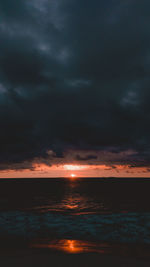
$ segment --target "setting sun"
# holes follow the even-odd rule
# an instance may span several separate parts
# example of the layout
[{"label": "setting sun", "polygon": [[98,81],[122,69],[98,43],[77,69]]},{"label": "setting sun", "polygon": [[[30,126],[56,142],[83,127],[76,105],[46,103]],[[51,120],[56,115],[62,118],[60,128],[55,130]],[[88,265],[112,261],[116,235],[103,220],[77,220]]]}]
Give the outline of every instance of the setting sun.
[{"label": "setting sun", "polygon": [[77,176],[74,174],[69,175],[73,178]]}]

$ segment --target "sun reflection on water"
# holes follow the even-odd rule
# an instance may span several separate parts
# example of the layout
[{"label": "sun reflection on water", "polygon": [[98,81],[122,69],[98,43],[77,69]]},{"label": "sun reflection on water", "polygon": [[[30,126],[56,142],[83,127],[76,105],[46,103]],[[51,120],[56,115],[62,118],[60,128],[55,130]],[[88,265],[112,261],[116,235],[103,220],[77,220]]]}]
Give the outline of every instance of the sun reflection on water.
[{"label": "sun reflection on water", "polygon": [[57,250],[62,251],[66,253],[73,254],[83,253],[92,252],[101,253],[105,253],[105,251],[109,249],[108,245],[106,244],[102,244],[98,246],[97,245],[97,244],[91,242],[79,240],[70,240],[65,239],[61,240],[48,242],[45,241],[37,242],[31,244],[31,248],[45,248]]},{"label": "sun reflection on water", "polygon": [[99,202],[95,201],[94,197],[88,196],[87,196],[84,191],[82,192],[81,193],[78,189],[79,183],[78,184],[78,179],[73,180],[75,179],[69,179],[67,182],[65,190],[62,199],[58,201],[59,200],[55,201],[53,199],[49,198],[47,198],[45,205],[36,207],[35,209],[40,211],[41,213],[51,211],[68,213],[76,215],[81,214],[92,214],[96,212],[96,211],[101,208],[104,212],[105,210],[105,209],[103,201]]},{"label": "sun reflection on water", "polygon": [[54,251],[54,250],[62,252],[68,254],[72,254],[91,253],[95,253],[107,255],[114,255],[118,256],[119,255],[125,257],[136,257],[137,259],[137,254],[139,257],[143,256],[148,259],[150,258],[149,251],[149,246],[142,246],[144,245],[138,246],[133,246],[133,244],[125,243],[126,244],[120,243],[110,243],[104,242],[100,243],[81,240],[75,240],[67,239],[55,240],[51,241],[47,239],[44,239],[40,240],[34,240],[29,246],[30,248],[39,249],[48,249]]}]

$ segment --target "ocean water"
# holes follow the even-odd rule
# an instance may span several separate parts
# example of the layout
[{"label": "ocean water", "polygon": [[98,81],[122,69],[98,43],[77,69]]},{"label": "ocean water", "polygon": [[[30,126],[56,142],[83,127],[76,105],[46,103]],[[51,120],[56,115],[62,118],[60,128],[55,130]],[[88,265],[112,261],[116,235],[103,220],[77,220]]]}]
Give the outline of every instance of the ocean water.
[{"label": "ocean water", "polygon": [[94,178],[70,179],[64,178],[54,179],[0,179],[0,248],[9,250],[25,248],[30,250],[35,249],[48,249],[53,251],[57,250],[63,253],[88,253],[92,252],[96,253],[127,254],[139,255],[147,257],[150,253],[150,179],[136,179]]}]

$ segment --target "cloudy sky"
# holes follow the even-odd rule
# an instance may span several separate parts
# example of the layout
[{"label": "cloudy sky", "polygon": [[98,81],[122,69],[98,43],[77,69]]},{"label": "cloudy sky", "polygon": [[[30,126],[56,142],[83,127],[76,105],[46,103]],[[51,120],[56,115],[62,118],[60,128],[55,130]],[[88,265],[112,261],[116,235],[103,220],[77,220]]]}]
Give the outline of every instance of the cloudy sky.
[{"label": "cloudy sky", "polygon": [[150,177],[150,29],[150,20],[149,16],[150,4],[148,0],[59,0],[0,0],[0,7],[0,177],[37,177],[65,176],[73,173],[79,176],[141,176]]}]

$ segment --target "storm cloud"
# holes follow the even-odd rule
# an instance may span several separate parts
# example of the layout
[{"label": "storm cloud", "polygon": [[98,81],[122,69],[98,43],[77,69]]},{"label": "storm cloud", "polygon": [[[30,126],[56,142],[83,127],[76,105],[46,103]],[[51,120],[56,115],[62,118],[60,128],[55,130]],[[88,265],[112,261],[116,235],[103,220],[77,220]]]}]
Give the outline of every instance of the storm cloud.
[{"label": "storm cloud", "polygon": [[[60,0],[55,1],[41,0],[20,1],[12,0],[8,1],[0,0],[0,166],[7,169],[11,165],[17,166],[27,161],[31,169],[30,163],[37,158],[45,160],[65,160],[64,154],[68,151],[81,151],[81,155],[77,154],[77,161],[96,160],[101,150],[110,155],[109,161],[113,164],[120,161],[120,155],[125,154],[121,161],[132,166],[150,166],[150,160],[150,31],[149,33],[150,23],[149,15],[150,5],[149,1],[127,0],[90,1]],[[134,152],[127,156],[127,151]],[[82,154],[88,152],[89,157]],[[47,152],[52,150],[52,156]]]}]

